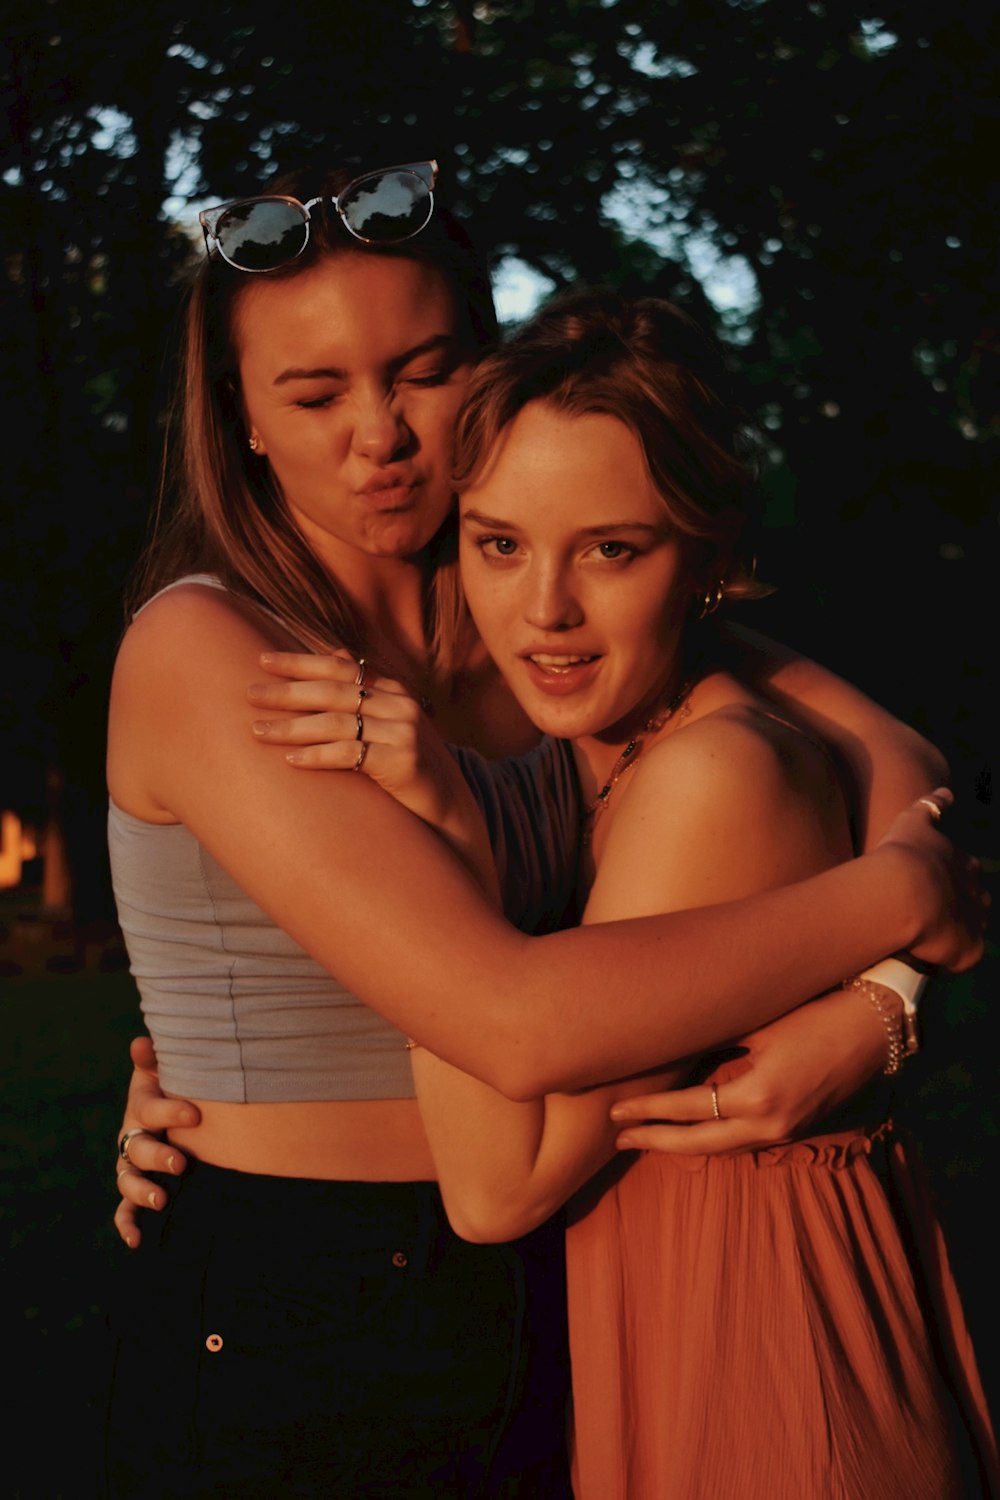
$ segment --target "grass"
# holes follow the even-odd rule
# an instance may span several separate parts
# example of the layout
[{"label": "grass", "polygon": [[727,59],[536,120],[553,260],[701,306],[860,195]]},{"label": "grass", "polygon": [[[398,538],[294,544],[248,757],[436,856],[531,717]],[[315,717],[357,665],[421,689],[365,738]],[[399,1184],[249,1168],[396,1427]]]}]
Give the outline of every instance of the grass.
[{"label": "grass", "polygon": [[[137,998],[126,974],[76,973],[0,980],[0,1078],[4,1128],[0,1140],[0,1219],[6,1263],[6,1322],[4,1344],[9,1372],[7,1453],[0,1485],[2,1500],[95,1500],[99,1493],[99,1462],[104,1393],[109,1353],[102,1312],[122,1249],[110,1225],[114,1205],[113,1146],[128,1071],[127,1042],[138,1028]],[[973,974],[937,983],[929,1010],[930,1045],[903,1072],[897,1113],[922,1139],[988,1389],[996,1409],[1000,1386],[1000,1361],[990,1336],[992,1253],[984,1228],[984,1189],[995,1181],[1000,1152],[996,1103],[996,1025],[986,999],[997,990],[999,962],[995,953]],[[169,1413],[149,1412],[150,1423],[169,1421]]]}]

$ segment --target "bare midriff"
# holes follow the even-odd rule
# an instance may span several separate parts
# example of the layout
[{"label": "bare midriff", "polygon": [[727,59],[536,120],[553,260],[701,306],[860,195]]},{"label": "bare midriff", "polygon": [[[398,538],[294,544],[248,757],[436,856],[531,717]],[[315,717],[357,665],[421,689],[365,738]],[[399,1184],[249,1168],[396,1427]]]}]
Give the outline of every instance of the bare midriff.
[{"label": "bare midriff", "polygon": [[251,1173],[313,1179],[375,1181],[434,1181],[436,1174],[416,1101],[412,1099],[235,1104],[193,1099],[202,1114],[200,1126],[170,1130],[169,1139],[192,1157],[218,1166]]}]

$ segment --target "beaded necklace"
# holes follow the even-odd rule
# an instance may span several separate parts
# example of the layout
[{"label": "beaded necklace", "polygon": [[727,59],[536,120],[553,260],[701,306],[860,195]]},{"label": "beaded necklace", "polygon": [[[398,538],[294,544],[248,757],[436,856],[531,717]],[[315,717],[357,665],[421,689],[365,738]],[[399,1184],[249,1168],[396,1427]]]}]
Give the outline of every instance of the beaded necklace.
[{"label": "beaded necklace", "polygon": [[615,762],[604,785],[593,800],[582,811],[581,820],[583,824],[582,843],[588,846],[593,836],[593,819],[607,808],[613,790],[622,776],[638,762],[647,739],[658,731],[680,711],[680,718],[686,718],[691,712],[689,697],[695,683],[695,678],[688,678],[664,707],[656,711],[629,740]]}]

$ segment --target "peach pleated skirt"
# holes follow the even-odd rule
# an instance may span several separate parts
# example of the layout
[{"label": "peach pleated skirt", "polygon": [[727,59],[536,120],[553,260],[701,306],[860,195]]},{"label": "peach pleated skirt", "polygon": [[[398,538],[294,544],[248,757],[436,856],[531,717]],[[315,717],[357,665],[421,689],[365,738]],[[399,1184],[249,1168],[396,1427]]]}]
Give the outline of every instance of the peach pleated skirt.
[{"label": "peach pleated skirt", "polygon": [[853,1130],[752,1153],[720,1158],[642,1155],[624,1175],[579,1199],[567,1238],[570,1328],[574,1400],[574,1492],[578,1500],[967,1500],[996,1493],[996,1451],[985,1400],[941,1236],[898,1137],[886,1125],[874,1131]]}]

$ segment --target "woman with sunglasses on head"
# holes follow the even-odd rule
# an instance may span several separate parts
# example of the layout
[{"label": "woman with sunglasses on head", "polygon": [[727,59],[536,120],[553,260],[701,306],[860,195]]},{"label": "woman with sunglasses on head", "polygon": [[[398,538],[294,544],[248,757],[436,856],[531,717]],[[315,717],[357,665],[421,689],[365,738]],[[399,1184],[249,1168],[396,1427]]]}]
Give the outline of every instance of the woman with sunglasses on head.
[{"label": "woman with sunglasses on head", "polygon": [[[195,1161],[129,1266],[116,1319],[120,1330],[109,1434],[109,1484],[112,1494],[564,1495],[558,1230],[550,1225],[513,1247],[467,1247],[447,1229],[415,1100],[405,1032],[514,1095],[594,1081],[702,1047],[767,1020],[886,951],[915,944],[928,961],[967,963],[979,952],[978,905],[960,857],[912,810],[873,854],[798,888],[719,910],[527,939],[497,916],[493,872],[463,784],[452,783],[437,817],[459,845],[460,859],[366,778],[304,778],[249,730],[258,715],[246,696],[263,652],[346,647],[366,663],[352,672],[356,770],[365,769],[367,695],[389,674],[431,708],[443,735],[496,752],[520,750],[535,736],[463,619],[446,549],[453,425],[471,368],[495,332],[487,281],[459,228],[432,207],[433,164],[336,175],[207,215],[208,254],[188,303],[176,515],[153,546],[116,667],[109,734],[110,836],[117,901],[166,1091],[178,1098],[127,1121],[119,1181],[130,1201],[165,1200],[139,1173]],[[576,847],[576,793],[569,756],[548,741],[492,783],[483,766],[468,765],[506,852],[508,911],[528,923],[557,910]],[[875,1066],[872,1030],[849,996],[838,1088]],[[874,761],[893,781],[918,775],[891,727]],[[178,1414],[173,1432],[153,1441],[144,1420],[161,1401]],[[880,715],[837,684],[817,692],[833,718],[842,692],[856,713]],[[777,926],[811,933],[796,946],[759,936]],[[753,940],[758,973],[726,954]],[[140,1133],[161,1120],[172,1127],[168,1145]],[[567,1034],[560,994],[573,994],[574,1027]],[[810,1085],[791,1087],[801,1117]]]},{"label": "woman with sunglasses on head", "polygon": [[[910,1170],[880,1087],[792,1143],[718,1156],[739,1141],[725,1115],[740,1063],[703,1058],[693,1087],[691,1059],[659,1075],[519,1105],[419,1048],[413,1059],[419,1099],[451,1223],[476,1243],[529,1233],[574,1192],[567,1241],[577,1500],[689,1500],[708,1494],[743,1500],[964,1500],[994,1492],[997,1450],[948,1266],[917,1195],[914,1221],[901,1227],[893,1200],[906,1197]],[[737,601],[764,592],[739,562],[735,549],[751,477],[716,352],[671,304],[584,291],[557,299],[478,368],[459,424],[456,453],[464,590],[480,635],[533,724],[572,743],[586,807],[582,879],[590,891],[583,922],[610,922],[733,899],[813,874],[851,856],[846,809],[825,751],[718,663],[704,605],[719,593]],[[325,672],[326,711],[274,724],[270,740],[293,745],[298,766],[342,766],[344,713],[343,664],[290,656],[272,664],[305,679],[280,694],[285,705],[315,706]],[[419,812],[441,799],[428,774],[439,762],[393,731],[415,723],[394,682],[373,691],[374,739],[363,769]],[[896,1073],[910,1044],[893,991],[864,976],[850,990],[882,1036],[886,1074]],[[799,1012],[801,1025],[822,1025],[823,1000]],[[906,1248],[914,1234],[927,1264]]]}]

